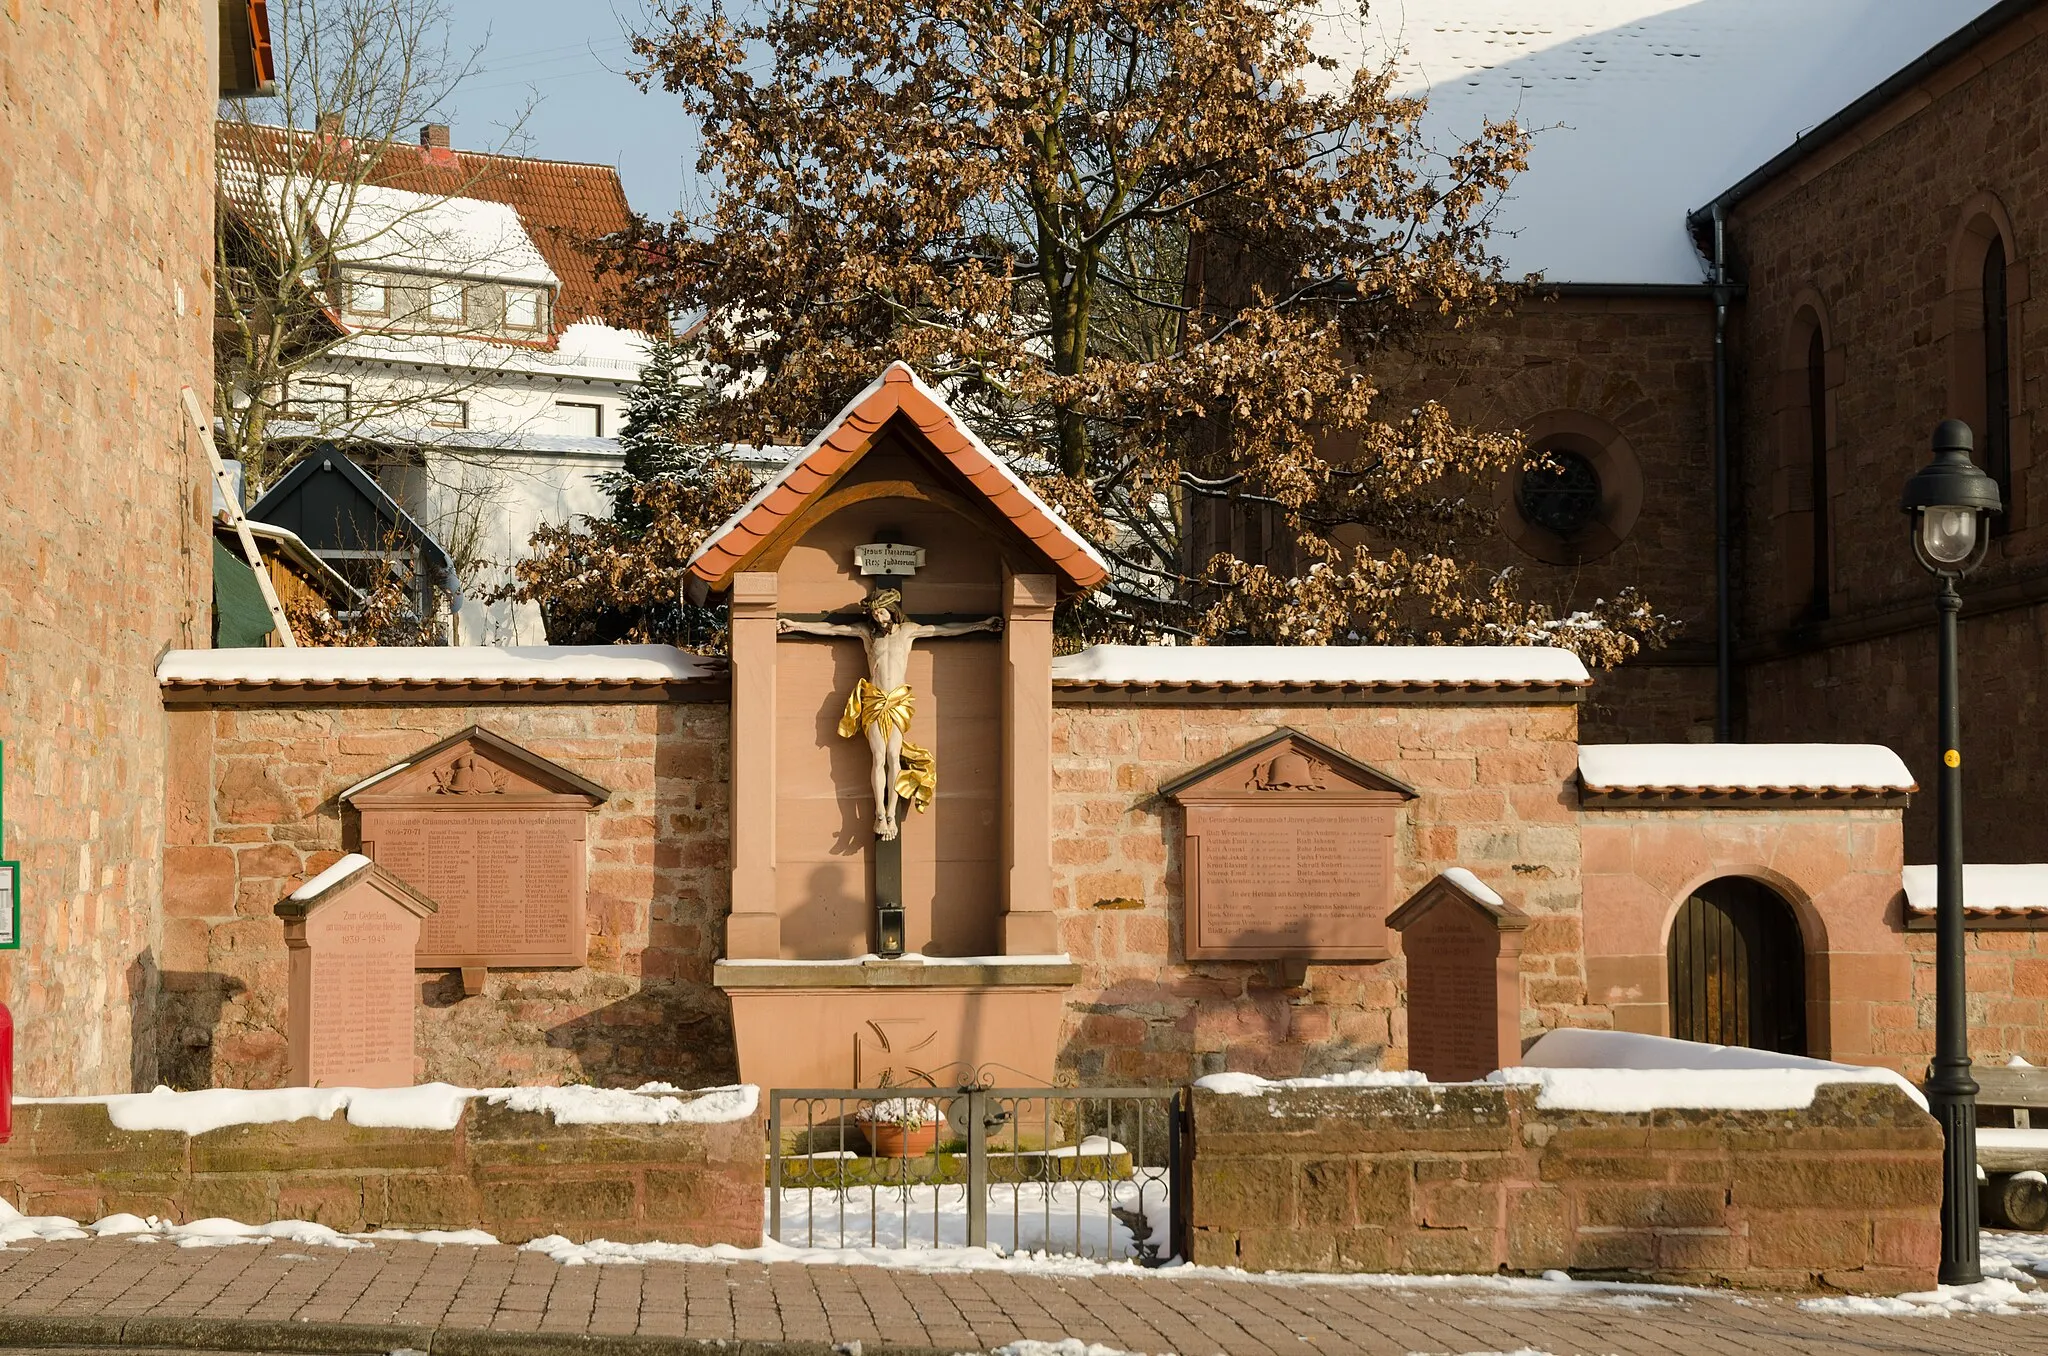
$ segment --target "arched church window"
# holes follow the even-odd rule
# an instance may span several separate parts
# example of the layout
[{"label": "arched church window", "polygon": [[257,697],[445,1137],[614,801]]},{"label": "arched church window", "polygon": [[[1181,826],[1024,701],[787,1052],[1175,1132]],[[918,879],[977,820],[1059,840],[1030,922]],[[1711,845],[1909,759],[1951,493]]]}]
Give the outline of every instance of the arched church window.
[{"label": "arched church window", "polygon": [[2007,265],[2003,240],[1994,234],[1986,250],[1982,268],[1984,379],[1985,400],[1981,458],[1984,470],[1997,481],[2003,501],[2011,503],[2010,393],[2009,332],[2007,281]]},{"label": "arched church window", "polygon": [[1811,493],[1812,567],[1808,613],[1812,620],[1828,616],[1831,576],[1831,506],[1828,477],[1826,410],[1826,354],[1824,337],[1819,325],[1814,326],[1809,341],[1806,359],[1807,436]]}]

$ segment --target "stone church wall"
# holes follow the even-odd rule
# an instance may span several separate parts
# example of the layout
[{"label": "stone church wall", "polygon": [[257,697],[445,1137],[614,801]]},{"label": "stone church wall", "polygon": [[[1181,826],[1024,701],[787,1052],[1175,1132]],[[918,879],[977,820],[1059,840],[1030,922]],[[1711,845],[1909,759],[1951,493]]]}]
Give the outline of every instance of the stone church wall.
[{"label": "stone church wall", "polygon": [[[2005,241],[2011,323],[2013,504],[1986,562],[1963,586],[1964,747],[1970,859],[1984,861],[2048,860],[2048,825],[2035,808],[2048,789],[2040,748],[2048,574],[2048,472],[2036,419],[2048,366],[2048,305],[2031,294],[2031,279],[2048,247],[2048,167],[2034,151],[2048,132],[2048,38],[2027,38],[2019,22],[1970,60],[1936,77],[1871,126],[1828,146],[1736,208],[1729,227],[1746,299],[1739,313],[1738,438],[1745,497],[1740,559],[1744,729],[1747,739],[1850,739],[1890,744],[1927,787],[1932,785],[1935,707],[1932,582],[1913,558],[1898,498],[1905,479],[1928,460],[1930,431],[1942,417],[1964,417],[1983,439],[1981,267],[1990,239]],[[1817,325],[1825,347],[1826,502],[1833,547],[1825,566],[1826,618],[1813,618],[1812,476],[1806,345]],[[1922,795],[1907,814],[1907,861],[1932,860],[1934,798]]]},{"label": "stone church wall", "polygon": [[0,653],[0,743],[5,757],[0,856],[22,862],[24,947],[0,954],[0,994],[17,1018],[16,1089],[25,1093],[122,1091],[156,1076],[148,1025],[160,962],[156,924],[163,840],[164,721],[151,672],[165,648],[207,644],[211,550],[204,515],[210,480],[179,398],[186,384],[211,403],[214,66],[200,5],[0,5],[0,337]]},{"label": "stone church wall", "polygon": [[1672,644],[1602,677],[1582,711],[1582,731],[1589,742],[1684,740],[1713,727],[1713,557],[1710,519],[1700,518],[1711,481],[1712,310],[1702,298],[1571,293],[1532,296],[1507,315],[1420,343],[1415,354],[1375,354],[1372,367],[1385,407],[1398,410],[1426,399],[1439,401],[1460,421],[1487,431],[1520,430],[1536,444],[1551,435],[1587,437],[1606,443],[1613,463],[1603,467],[1603,489],[1627,502],[1634,518],[1618,546],[1583,562],[1558,558],[1522,531],[1506,484],[1479,487],[1499,504],[1505,532],[1477,549],[1488,565],[1516,568],[1529,595],[1568,612],[1633,585],[1675,625]]}]

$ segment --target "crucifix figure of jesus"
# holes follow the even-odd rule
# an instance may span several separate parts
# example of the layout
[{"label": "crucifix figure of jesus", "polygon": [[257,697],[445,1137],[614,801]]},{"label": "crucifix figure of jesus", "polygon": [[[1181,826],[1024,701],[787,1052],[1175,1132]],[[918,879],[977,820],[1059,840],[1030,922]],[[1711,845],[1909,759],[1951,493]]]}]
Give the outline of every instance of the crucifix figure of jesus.
[{"label": "crucifix figure of jesus", "polygon": [[914,711],[914,695],[906,679],[913,644],[920,639],[951,637],[980,632],[1001,632],[1004,622],[1000,616],[974,621],[933,624],[913,622],[903,610],[900,590],[881,587],[862,602],[863,619],[848,623],[778,619],[777,632],[860,639],[866,652],[870,675],[856,683],[837,728],[844,739],[865,732],[871,751],[876,836],[889,841],[898,837],[899,802],[907,799],[921,812],[929,805],[937,778],[931,751],[905,739]]}]

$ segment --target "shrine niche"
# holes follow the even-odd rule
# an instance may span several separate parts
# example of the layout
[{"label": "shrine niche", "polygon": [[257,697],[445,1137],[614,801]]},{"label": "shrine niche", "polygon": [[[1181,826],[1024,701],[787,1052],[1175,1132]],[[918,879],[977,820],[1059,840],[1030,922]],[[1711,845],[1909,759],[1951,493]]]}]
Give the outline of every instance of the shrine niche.
[{"label": "shrine niche", "polygon": [[1386,927],[1395,873],[1395,836],[1402,805],[1417,794],[1411,787],[1297,731],[1283,728],[1162,786],[1161,795],[1183,807],[1184,950],[1188,960],[1244,959],[1375,960],[1389,956]]},{"label": "shrine niche", "polygon": [[478,992],[487,968],[577,967],[586,963],[586,841],[589,812],[608,798],[606,789],[481,727],[470,727],[340,794],[340,800],[360,813],[361,852],[439,906],[420,932],[415,968],[461,970],[465,992]]},{"label": "shrine niche", "polygon": [[1439,875],[1387,919],[1389,927],[1400,933],[1407,962],[1408,1064],[1438,1082],[1473,1081],[1519,1061],[1522,1005],[1520,965],[1522,934],[1533,920],[1463,868],[1453,868]]}]

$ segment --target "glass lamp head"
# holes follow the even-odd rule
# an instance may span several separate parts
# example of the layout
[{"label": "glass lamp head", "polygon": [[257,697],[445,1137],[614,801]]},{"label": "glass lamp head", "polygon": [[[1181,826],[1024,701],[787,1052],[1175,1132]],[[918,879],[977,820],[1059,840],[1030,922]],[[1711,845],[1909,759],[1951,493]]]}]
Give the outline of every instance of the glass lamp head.
[{"label": "glass lamp head", "polygon": [[1907,481],[1900,506],[1912,519],[1914,551],[1924,567],[1938,576],[1959,577],[1981,561],[1989,540],[1985,519],[2003,510],[1998,484],[1971,461],[1972,436],[1967,425],[1958,420],[1945,420],[1934,433],[1934,459]]}]

